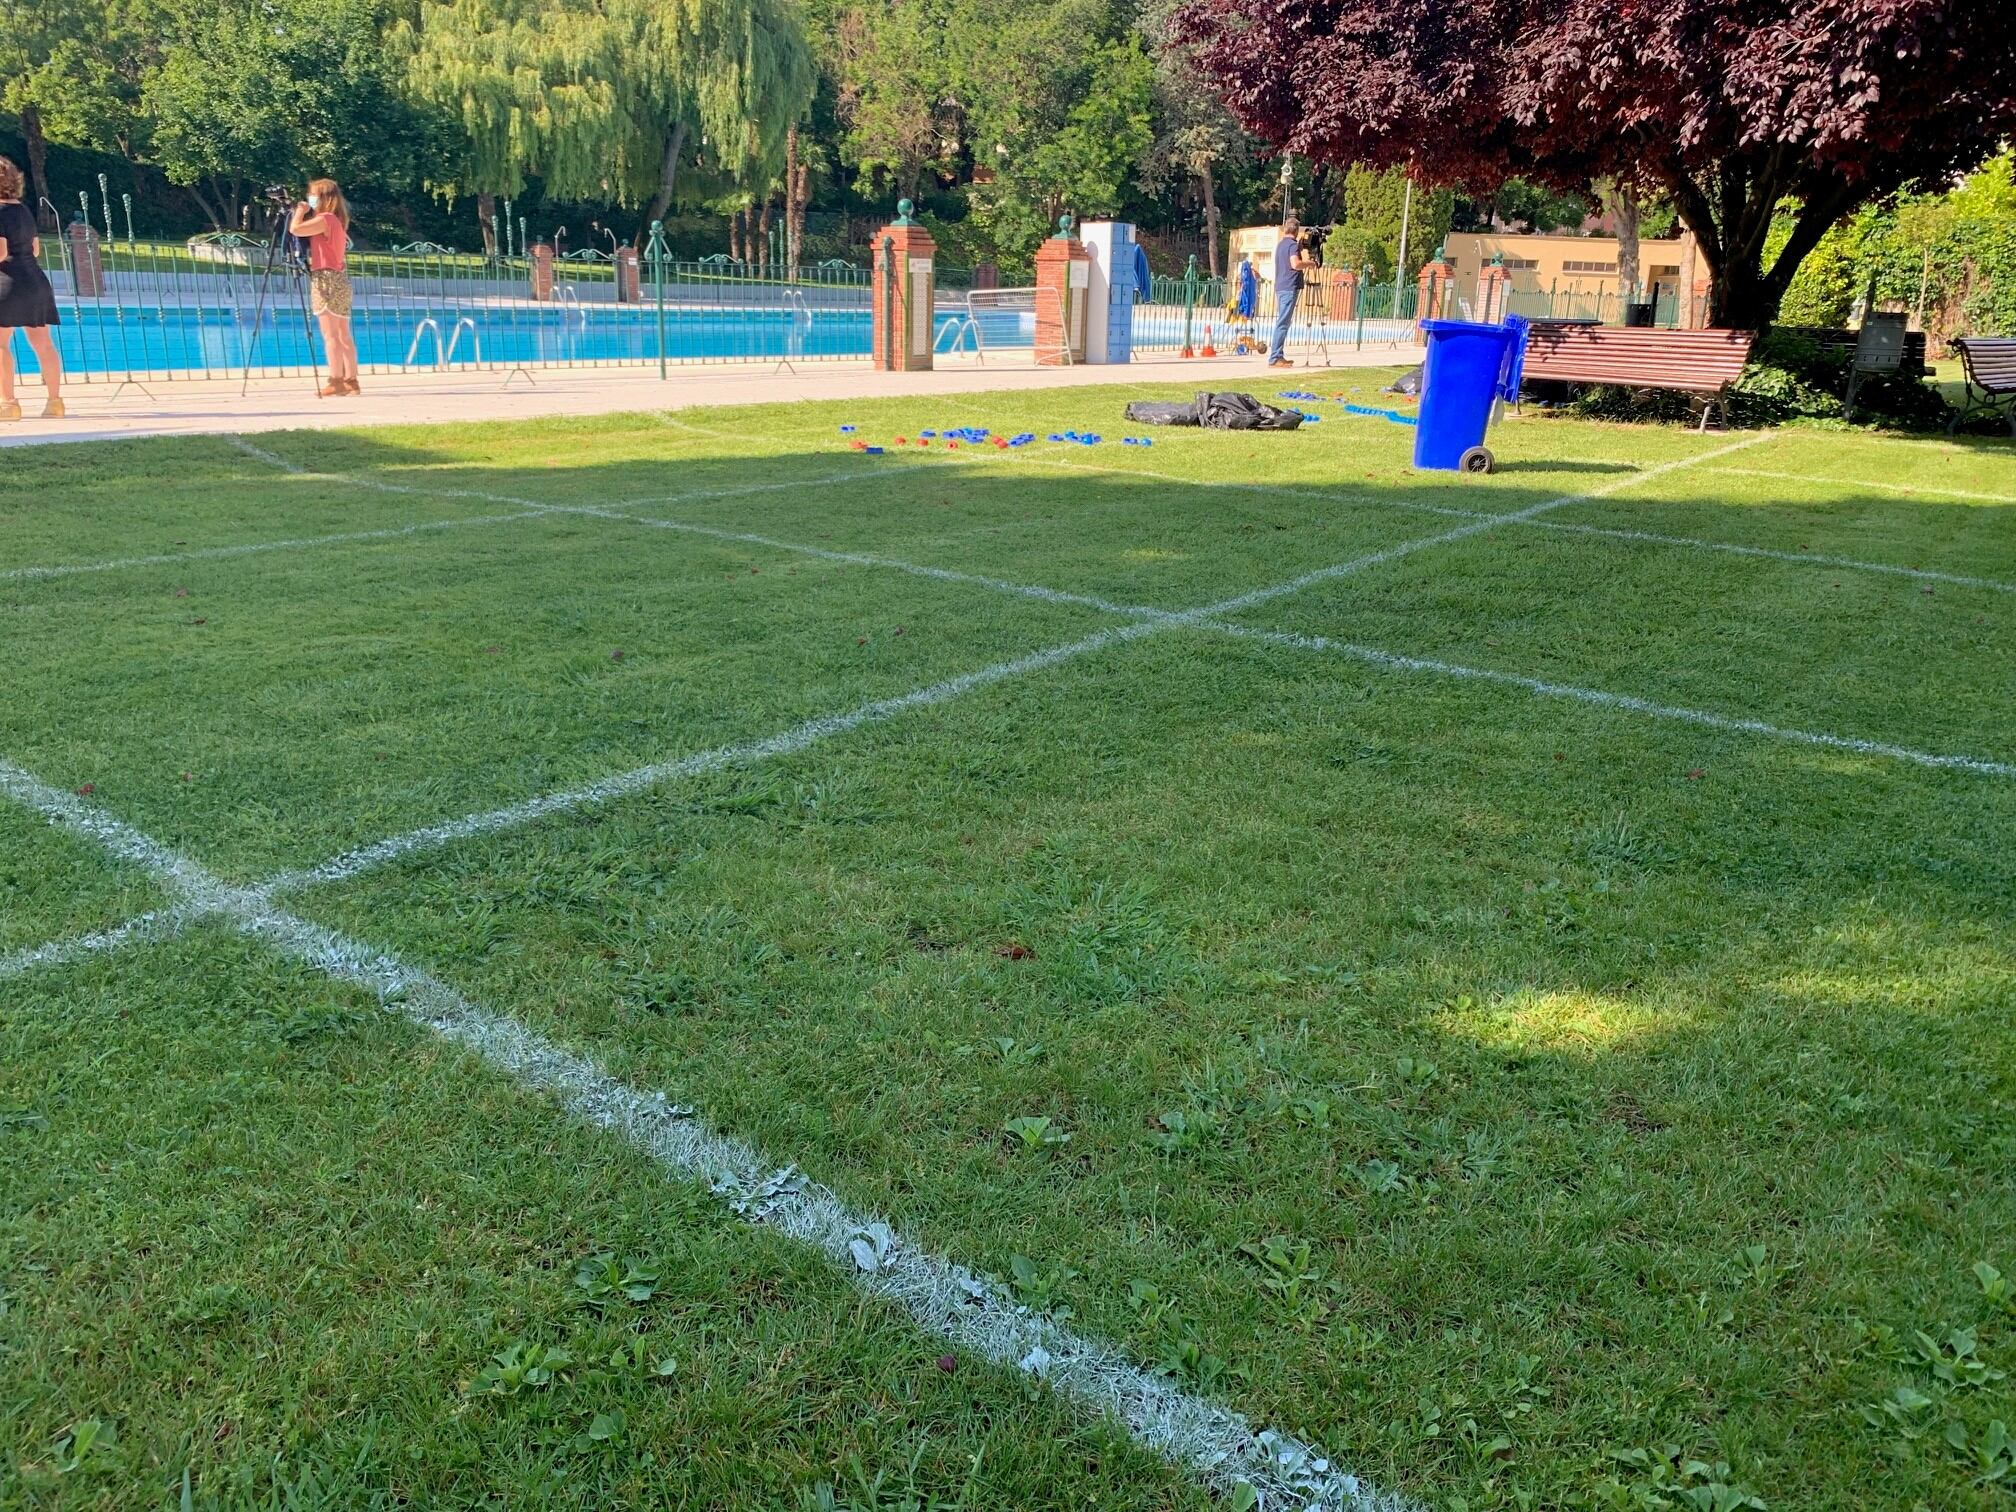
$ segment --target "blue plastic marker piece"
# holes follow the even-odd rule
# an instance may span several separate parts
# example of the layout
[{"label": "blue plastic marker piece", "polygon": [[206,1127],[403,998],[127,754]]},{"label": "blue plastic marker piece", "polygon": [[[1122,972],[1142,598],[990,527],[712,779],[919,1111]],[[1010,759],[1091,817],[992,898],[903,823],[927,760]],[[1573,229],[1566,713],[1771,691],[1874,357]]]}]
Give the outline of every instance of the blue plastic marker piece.
[{"label": "blue plastic marker piece", "polygon": [[926,429],[919,432],[920,436],[926,438],[936,438],[939,433],[933,430]]},{"label": "blue plastic marker piece", "polygon": [[885,448],[878,446],[869,446],[864,449],[864,455],[881,455],[885,454]]},{"label": "blue plastic marker piece", "polygon": [[851,434],[857,431],[857,426],[849,424],[850,425],[842,425],[838,428],[841,434]]},{"label": "blue plastic marker piece", "polygon": [[1151,438],[1141,438],[1139,445],[1146,447],[1151,447],[1154,443]]}]

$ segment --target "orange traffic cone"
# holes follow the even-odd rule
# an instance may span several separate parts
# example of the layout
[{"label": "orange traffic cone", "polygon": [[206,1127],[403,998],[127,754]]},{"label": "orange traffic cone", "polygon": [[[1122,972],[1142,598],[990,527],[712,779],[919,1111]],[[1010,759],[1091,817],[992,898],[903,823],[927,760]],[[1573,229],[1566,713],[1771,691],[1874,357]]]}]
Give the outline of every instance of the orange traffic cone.
[{"label": "orange traffic cone", "polygon": [[1201,357],[1210,358],[1218,355],[1212,341],[1212,327],[1207,325],[1204,343],[1200,353]]}]

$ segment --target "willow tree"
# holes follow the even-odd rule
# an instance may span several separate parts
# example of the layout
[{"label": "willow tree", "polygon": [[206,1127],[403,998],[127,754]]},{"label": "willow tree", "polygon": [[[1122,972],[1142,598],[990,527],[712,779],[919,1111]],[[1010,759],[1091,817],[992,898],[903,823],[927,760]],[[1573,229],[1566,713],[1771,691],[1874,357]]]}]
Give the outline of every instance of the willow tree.
[{"label": "willow tree", "polygon": [[788,131],[806,113],[817,79],[792,0],[422,0],[417,22],[400,28],[412,92],[458,119],[465,144],[458,173],[443,189],[488,197],[521,194],[528,175],[538,175],[550,197],[646,205],[646,221],[664,215],[694,150],[704,148],[711,171],[738,179],[774,172]]}]

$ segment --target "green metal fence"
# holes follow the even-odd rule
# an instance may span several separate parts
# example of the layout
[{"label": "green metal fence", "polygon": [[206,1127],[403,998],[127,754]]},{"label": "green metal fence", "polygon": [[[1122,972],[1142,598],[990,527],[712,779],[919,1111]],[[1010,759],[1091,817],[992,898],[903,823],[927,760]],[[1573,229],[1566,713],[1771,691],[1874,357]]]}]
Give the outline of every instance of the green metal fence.
[{"label": "green metal fence", "polygon": [[[641,249],[582,248],[548,257],[537,247],[484,255],[426,243],[351,252],[352,324],[362,366],[373,372],[530,369],[542,367],[840,360],[866,357],[870,343],[870,273],[842,260],[807,266],[669,257],[661,235]],[[73,381],[84,383],[306,375],[322,356],[305,272],[258,237],[225,234],[176,243],[148,241],[93,226],[88,237],[66,228],[41,240],[59,300],[60,324],[53,330]],[[29,372],[36,364],[23,344],[16,355]]]}]

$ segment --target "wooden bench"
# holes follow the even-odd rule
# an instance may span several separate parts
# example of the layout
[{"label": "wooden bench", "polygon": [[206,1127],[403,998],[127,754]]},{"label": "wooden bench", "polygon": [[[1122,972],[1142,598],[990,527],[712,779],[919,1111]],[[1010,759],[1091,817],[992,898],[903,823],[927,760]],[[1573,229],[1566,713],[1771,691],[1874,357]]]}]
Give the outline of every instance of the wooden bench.
[{"label": "wooden bench", "polygon": [[2012,436],[2016,436],[2016,338],[1965,337],[1955,339],[1952,346],[1961,353],[1966,383],[1964,407],[1949,420],[1947,430],[1950,435],[1967,419],[1977,413],[1995,414],[2008,422]]},{"label": "wooden bench", "polygon": [[1670,390],[1690,393],[1702,401],[1700,428],[1705,430],[1711,414],[1722,402],[1723,390],[1742,373],[1755,339],[1754,333],[1728,330],[1677,330],[1535,323],[1530,328],[1523,367],[1523,380],[1603,384],[1635,390]]}]

